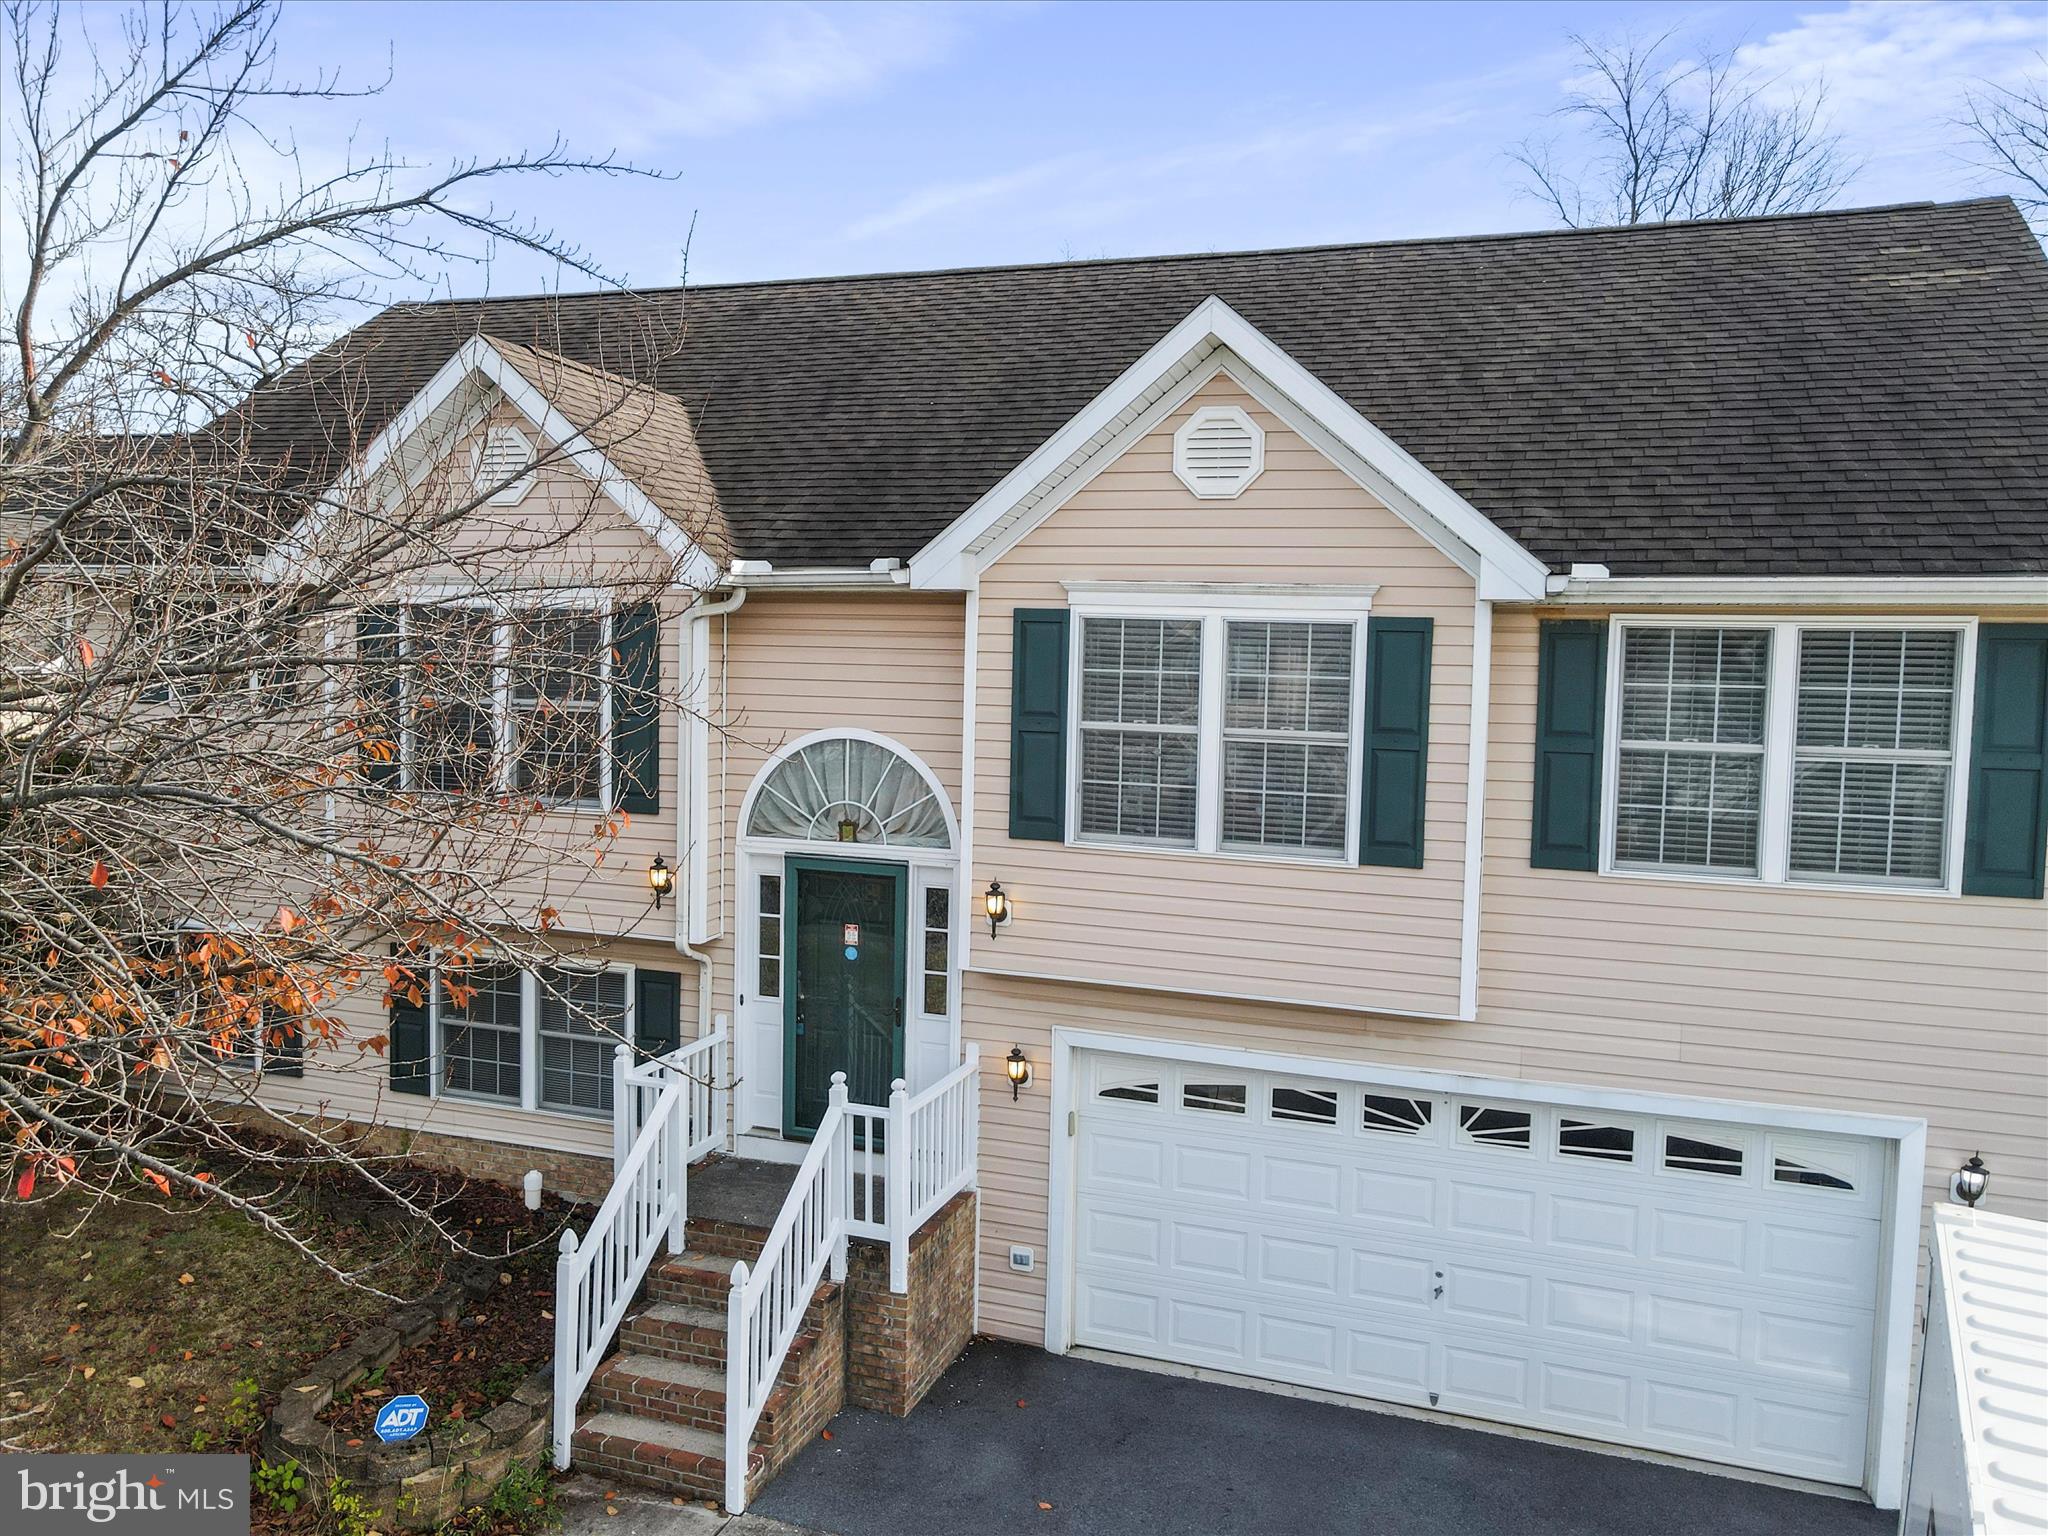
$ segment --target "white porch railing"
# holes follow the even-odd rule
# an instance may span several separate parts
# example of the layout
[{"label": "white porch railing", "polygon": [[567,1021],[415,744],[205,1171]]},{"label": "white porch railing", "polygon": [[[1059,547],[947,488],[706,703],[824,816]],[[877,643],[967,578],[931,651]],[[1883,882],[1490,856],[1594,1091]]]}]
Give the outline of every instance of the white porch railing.
[{"label": "white porch railing", "polygon": [[728,1302],[725,1455],[727,1509],[736,1514],[745,1511],[747,1458],[752,1432],[816,1288],[828,1268],[836,1282],[845,1277],[847,1239],[855,1235],[889,1243],[891,1290],[907,1292],[909,1240],[925,1219],[974,1180],[978,1134],[979,1048],[969,1043],[963,1063],[913,1099],[899,1078],[886,1108],[849,1103],[844,1073],[834,1073],[826,1110],[793,1185],[754,1265],[734,1265]]},{"label": "white porch railing", "polygon": [[563,1232],[556,1268],[553,1454],[557,1467],[568,1467],[578,1400],[633,1299],[657,1249],[665,1239],[670,1254],[681,1254],[685,1245],[688,1165],[721,1143],[729,1092],[722,1071],[731,1034],[723,1015],[713,1033],[660,1058],[633,1066],[629,1047],[621,1043],[614,1056],[614,1182],[580,1242],[572,1229]]}]

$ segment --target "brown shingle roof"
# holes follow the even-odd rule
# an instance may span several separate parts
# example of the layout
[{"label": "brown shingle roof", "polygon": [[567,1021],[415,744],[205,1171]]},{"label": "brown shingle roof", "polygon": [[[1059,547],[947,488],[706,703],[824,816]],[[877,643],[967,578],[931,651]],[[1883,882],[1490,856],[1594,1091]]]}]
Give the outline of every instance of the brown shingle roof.
[{"label": "brown shingle roof", "polygon": [[2007,199],[1773,218],[1586,231],[395,307],[250,404],[259,440],[309,474],[347,437],[333,426],[346,403],[373,432],[476,330],[649,382],[686,406],[738,554],[791,566],[855,564],[919,549],[1208,295],[1217,295],[1545,561],[1605,561],[1617,575],[1802,573],[1933,574],[2048,572],[2048,261]]}]

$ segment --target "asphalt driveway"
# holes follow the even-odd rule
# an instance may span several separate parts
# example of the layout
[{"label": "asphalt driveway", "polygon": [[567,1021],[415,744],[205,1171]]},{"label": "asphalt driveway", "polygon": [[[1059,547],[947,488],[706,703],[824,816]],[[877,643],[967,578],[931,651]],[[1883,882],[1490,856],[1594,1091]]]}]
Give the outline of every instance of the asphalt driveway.
[{"label": "asphalt driveway", "polygon": [[855,1409],[842,1413],[755,1503],[758,1514],[840,1536],[905,1536],[1024,1532],[1037,1536],[1189,1536],[1193,1533],[1368,1533],[1378,1536],[1889,1536],[1897,1522],[1865,1504],[1522,1439],[1063,1357],[1016,1345],[977,1341],[907,1420]]}]

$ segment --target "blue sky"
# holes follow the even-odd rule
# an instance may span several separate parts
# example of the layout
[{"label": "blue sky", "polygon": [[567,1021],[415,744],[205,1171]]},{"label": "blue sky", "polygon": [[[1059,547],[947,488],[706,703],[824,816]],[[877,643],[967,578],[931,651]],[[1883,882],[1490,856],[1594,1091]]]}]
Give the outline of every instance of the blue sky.
[{"label": "blue sky", "polygon": [[[382,97],[326,110],[304,141],[354,130],[427,163],[544,141],[557,128],[579,149],[613,148],[678,175],[672,183],[564,181],[523,184],[505,200],[580,239],[611,267],[642,283],[676,281],[693,216],[690,276],[708,281],[1498,231],[1544,224],[1502,152],[1545,123],[1572,72],[1566,33],[1678,28],[1680,37],[1746,47],[1747,62],[1788,89],[1825,75],[1841,131],[1866,168],[1839,201],[1851,205],[1979,193],[1945,120],[1971,78],[2011,78],[2048,44],[2048,3],[1759,4],[997,5],[391,5],[297,0],[286,9],[280,61],[304,73],[325,64],[356,80],[395,75]],[[525,257],[501,257],[487,281],[499,293],[552,285],[556,277]],[[469,272],[453,279],[460,292],[486,284]]]}]

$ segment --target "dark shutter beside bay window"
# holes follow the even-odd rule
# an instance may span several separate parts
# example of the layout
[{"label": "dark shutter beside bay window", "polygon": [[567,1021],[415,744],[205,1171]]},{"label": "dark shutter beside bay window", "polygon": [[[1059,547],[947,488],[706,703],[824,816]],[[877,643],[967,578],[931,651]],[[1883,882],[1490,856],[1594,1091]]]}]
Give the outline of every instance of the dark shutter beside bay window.
[{"label": "dark shutter beside bay window", "polygon": [[[394,987],[389,1006],[387,1053],[392,1091],[423,1096],[430,1094],[431,1050],[429,1014],[426,1000],[434,983],[432,972],[423,964],[401,961],[397,963],[413,973],[413,981],[401,976],[399,985]],[[414,1004],[403,992],[417,984],[422,1001]]]},{"label": "dark shutter beside bay window", "polygon": [[636,972],[636,992],[634,1018],[634,1043],[640,1052],[649,1056],[667,1055],[681,1044],[680,1021],[681,975],[675,971],[641,967]]}]

